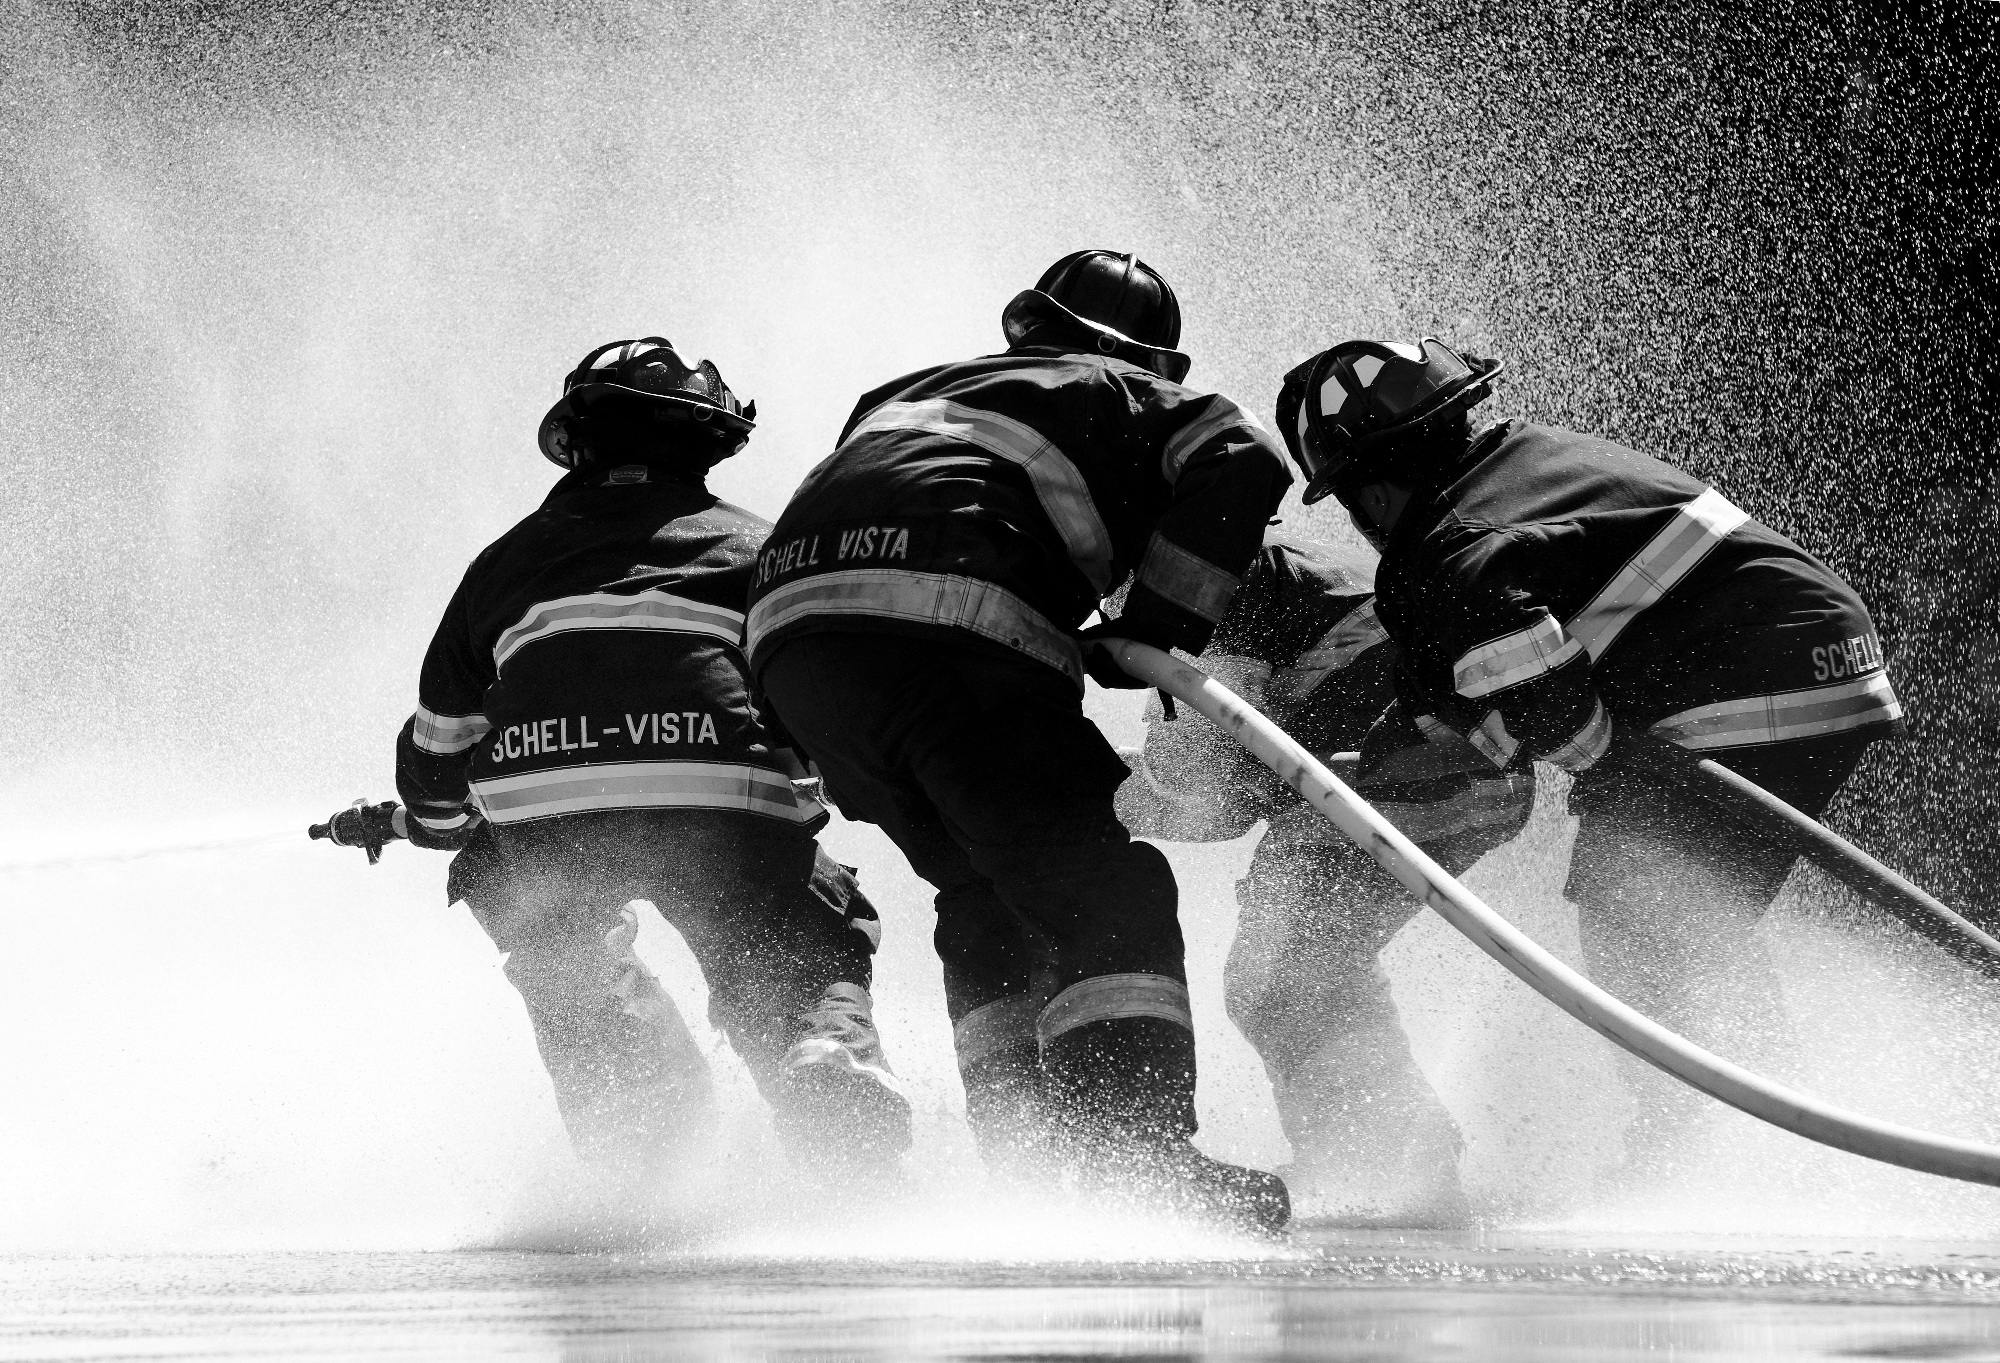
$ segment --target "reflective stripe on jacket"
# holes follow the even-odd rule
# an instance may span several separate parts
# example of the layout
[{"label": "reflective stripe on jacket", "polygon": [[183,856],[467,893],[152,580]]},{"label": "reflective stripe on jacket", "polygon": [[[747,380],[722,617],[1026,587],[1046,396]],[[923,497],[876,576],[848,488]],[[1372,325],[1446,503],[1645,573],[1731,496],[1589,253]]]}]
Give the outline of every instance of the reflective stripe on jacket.
[{"label": "reflective stripe on jacket", "polygon": [[613,482],[601,474],[565,476],[539,508],[474,559],[447,608],[422,665],[418,706],[398,741],[398,788],[413,818],[433,833],[453,833],[478,815],[500,825],[581,812],[646,808],[732,811],[806,826],[825,817],[821,806],[794,793],[790,750],[774,749],[751,703],[743,644],[745,595],[767,523],[690,485],[671,481]]},{"label": "reflective stripe on jacket", "polygon": [[1817,558],[1749,516],[1716,491],[1660,462],[1607,442],[1557,429],[1515,422],[1482,434],[1447,484],[1414,500],[1392,535],[1378,574],[1380,618],[1407,653],[1399,697],[1414,715],[1435,714],[1468,737],[1497,767],[1541,757],[1573,771],[1586,769],[1608,748],[1616,721],[1696,748],[1766,744],[1850,730],[1898,730],[1901,716],[1868,613],[1854,591]]},{"label": "reflective stripe on jacket", "polygon": [[1030,347],[908,375],[862,398],[831,455],[806,477],[759,556],[747,629],[756,661],[793,634],[823,629],[942,633],[1024,653],[1083,682],[1073,633],[1124,580],[1134,578],[1122,614],[1156,639],[1198,651],[1223,613],[1291,477],[1283,456],[1251,417],[1227,398],[1195,392],[1112,357]]}]

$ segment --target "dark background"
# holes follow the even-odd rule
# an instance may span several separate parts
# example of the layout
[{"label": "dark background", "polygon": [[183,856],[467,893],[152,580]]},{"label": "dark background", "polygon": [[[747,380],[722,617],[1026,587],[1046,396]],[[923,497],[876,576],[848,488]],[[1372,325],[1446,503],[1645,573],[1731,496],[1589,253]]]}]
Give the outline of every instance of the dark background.
[{"label": "dark background", "polygon": [[[1311,254],[1289,231],[1297,197],[1366,199],[1398,226],[1377,248],[1413,319],[1507,357],[1502,408],[1605,435],[1686,467],[1823,557],[1858,586],[1873,607],[1914,732],[1911,743],[1880,749],[1836,811],[1835,823],[1948,899],[2000,922],[2000,498],[1996,498],[1996,144],[2000,6],[1921,3],[1514,5],[1445,0],[1434,4],[1177,6],[990,4],[934,21],[935,39],[958,52],[1024,48],[1085,83],[1106,52],[1174,116],[1166,125],[1125,118],[1127,90],[1106,93],[1103,126],[1135,156],[1170,163],[1251,229],[1203,243],[1220,274],[1262,257],[1296,271]],[[1309,281],[1269,310],[1275,330],[1310,335],[1314,312],[1340,317]],[[1259,231],[1260,203],[1281,218]]]}]

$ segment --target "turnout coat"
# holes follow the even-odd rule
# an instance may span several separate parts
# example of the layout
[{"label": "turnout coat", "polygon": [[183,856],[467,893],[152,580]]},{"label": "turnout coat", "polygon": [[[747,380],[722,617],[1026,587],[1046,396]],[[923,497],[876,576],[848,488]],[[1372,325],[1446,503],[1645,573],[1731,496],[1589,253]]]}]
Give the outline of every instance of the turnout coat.
[{"label": "turnout coat", "polygon": [[944,638],[1024,655],[1066,674],[1081,690],[1083,671],[1074,632],[1114,588],[1137,569],[1121,618],[1135,638],[1199,651],[1220,619],[1291,477],[1283,455],[1253,419],[1228,398],[1194,392],[1116,357],[1025,345],[1001,354],[928,369],[900,378],[864,396],[845,425],[834,453],[811,472],[781,517],[756,567],[748,625],[753,662],[759,668],[785,639],[806,632],[871,630]]},{"label": "turnout coat", "polygon": [[795,756],[771,742],[751,702],[743,644],[745,595],[769,523],[694,486],[637,466],[565,475],[540,507],[475,558],[449,603],[421,666],[417,709],[397,741],[398,790],[416,824],[433,839],[462,836],[481,818],[500,826],[583,812],[640,809],[722,810],[815,829],[826,818],[822,806],[794,794]]},{"label": "turnout coat", "polygon": [[1464,734],[1498,768],[1543,758],[1574,771],[1587,768],[1608,749],[1614,723],[1702,751],[1777,744],[1830,734],[1899,732],[1902,716],[1870,615],[1854,591],[1820,560],[1730,503],[1720,492],[1665,464],[1604,440],[1512,420],[1482,433],[1441,485],[1418,494],[1390,535],[1377,577],[1379,619],[1403,650],[1397,689],[1401,709],[1420,729],[1438,721]]}]

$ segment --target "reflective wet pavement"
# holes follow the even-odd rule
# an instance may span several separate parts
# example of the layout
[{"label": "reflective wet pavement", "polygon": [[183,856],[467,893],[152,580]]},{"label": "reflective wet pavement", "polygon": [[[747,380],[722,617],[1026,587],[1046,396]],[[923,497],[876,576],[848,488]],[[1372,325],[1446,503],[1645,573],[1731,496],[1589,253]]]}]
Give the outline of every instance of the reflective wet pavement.
[{"label": "reflective wet pavement", "polygon": [[1113,1358],[1410,1360],[1869,1359],[2000,1360],[2000,1246],[1957,1244],[1780,1249],[1751,1243],[1619,1248],[1531,1236],[1494,1237],[1315,1232],[1270,1255],[1186,1263],[995,1263],[516,1251],[0,1260],[0,1359],[341,1357],[346,1358],[1028,1360]]}]

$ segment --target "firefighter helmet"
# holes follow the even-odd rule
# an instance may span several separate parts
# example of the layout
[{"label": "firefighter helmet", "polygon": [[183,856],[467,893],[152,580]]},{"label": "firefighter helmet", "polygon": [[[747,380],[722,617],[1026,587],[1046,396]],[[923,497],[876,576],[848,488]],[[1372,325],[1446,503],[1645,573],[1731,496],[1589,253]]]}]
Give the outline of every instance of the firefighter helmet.
[{"label": "firefighter helmet", "polygon": [[605,344],[590,351],[563,380],[563,395],[542,419],[538,441],[546,458],[568,470],[590,461],[588,434],[593,426],[615,423],[626,428],[670,423],[677,435],[691,435],[706,445],[714,460],[730,456],[742,447],[755,425],[755,403],[741,404],[708,359],[689,367],[666,338],[654,336]]},{"label": "firefighter helmet", "polygon": [[1094,249],[1071,253],[1048,268],[1033,288],[1018,294],[1003,311],[1003,330],[1010,347],[1026,344],[1033,331],[1053,326],[1087,340],[1095,350],[1136,363],[1176,383],[1184,379],[1192,361],[1178,349],[1182,321],[1177,298],[1163,277],[1133,254]]},{"label": "firefighter helmet", "polygon": [[1277,422],[1290,453],[1308,479],[1302,498],[1306,504],[1377,481],[1418,479],[1430,471],[1427,465],[1435,447],[1423,439],[1446,428],[1448,420],[1490,396],[1492,379],[1504,366],[1498,361],[1458,353],[1435,338],[1425,337],[1416,344],[1350,340],[1312,357],[1286,374],[1278,401]]}]

